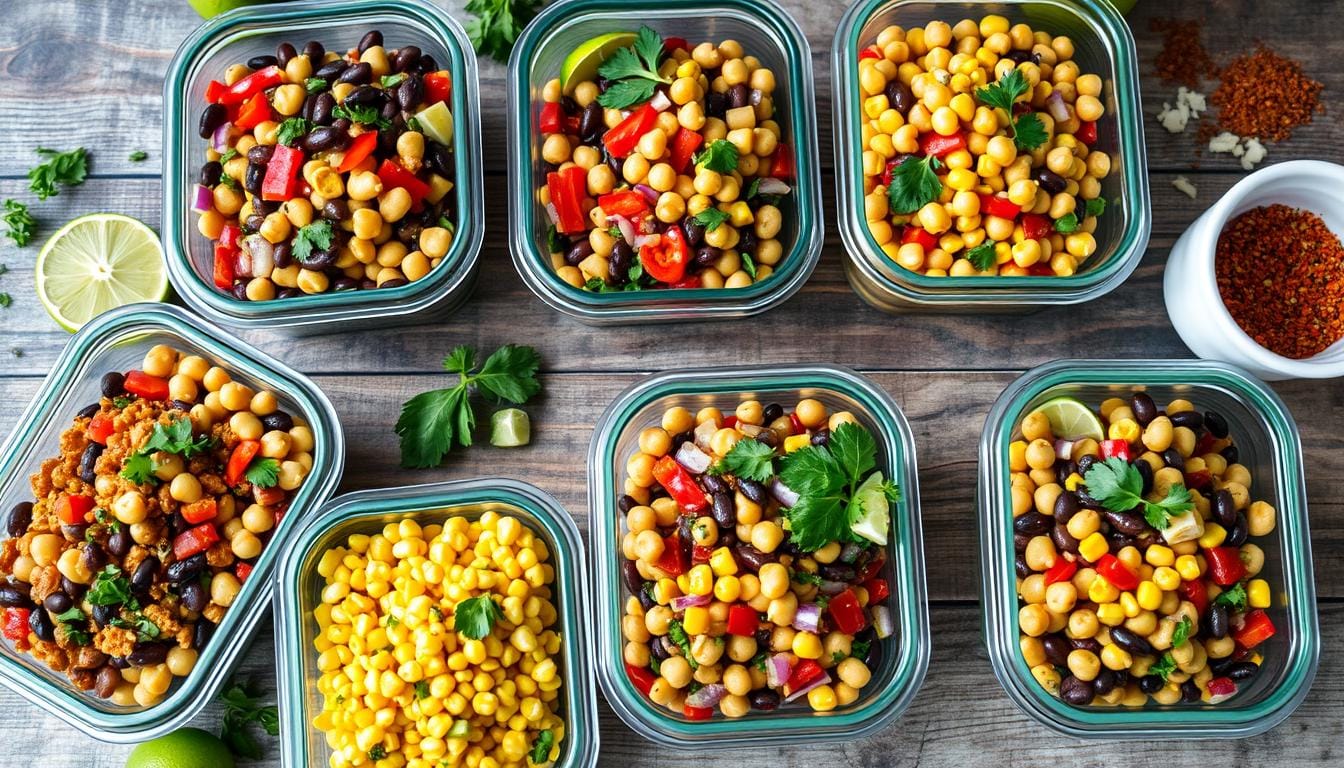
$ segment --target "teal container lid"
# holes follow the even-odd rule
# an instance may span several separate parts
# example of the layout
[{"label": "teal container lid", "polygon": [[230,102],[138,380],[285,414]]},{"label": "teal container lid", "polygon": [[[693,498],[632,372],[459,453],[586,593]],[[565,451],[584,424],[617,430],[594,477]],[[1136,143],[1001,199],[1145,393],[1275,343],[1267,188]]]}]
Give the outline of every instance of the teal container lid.
[{"label": "teal container lid", "polygon": [[64,677],[26,653],[18,653],[7,640],[0,644],[0,684],[87,735],[106,742],[127,743],[151,739],[186,724],[207,706],[223,687],[265,616],[271,600],[272,573],[280,558],[283,542],[311,511],[330,498],[339,483],[345,456],[343,433],[330,401],[309,379],[175,307],[164,304],[134,304],[103,313],[86,324],[72,338],[0,451],[0,508],[9,509],[17,502],[32,500],[28,479],[44,458],[58,452],[60,435],[71,423],[77,411],[100,398],[100,378],[104,372],[136,369],[151,346],[165,344],[203,357],[229,371],[234,380],[275,393],[282,409],[306,421],[314,434],[313,467],[240,592],[200,654],[195,668],[161,702],[150,707],[120,707],[76,688]]},{"label": "teal container lid", "polygon": [[323,701],[318,689],[317,653],[312,642],[319,635],[313,609],[320,604],[321,579],[316,565],[327,550],[344,544],[349,534],[375,534],[387,524],[410,518],[423,525],[438,524],[455,515],[474,519],[489,510],[513,516],[548,545],[555,570],[554,598],[561,637],[561,713],[567,725],[555,768],[589,768],[596,765],[599,741],[596,695],[589,658],[587,584],[583,543],[573,519],[552,496],[529,484],[499,477],[352,492],[330,500],[290,537],[277,574],[275,640],[277,650],[282,759],[284,766],[326,766],[330,752],[323,734],[311,725],[314,717],[322,711]]},{"label": "teal container lid", "polygon": [[[905,712],[923,682],[931,653],[914,439],[904,415],[887,393],[852,370],[833,366],[811,365],[686,370],[655,375],[637,382],[614,400],[597,424],[589,452],[589,509],[596,620],[595,666],[600,685],[611,707],[626,724],[646,739],[674,748],[701,750],[855,739],[876,733]],[[753,711],[744,717],[691,721],[651,702],[632,684],[624,668],[621,621],[628,592],[620,581],[621,513],[617,506],[627,459],[637,450],[640,430],[660,423],[663,410],[672,406],[732,408],[747,396],[765,401],[816,398],[834,410],[850,410],[879,443],[877,467],[901,486],[902,499],[892,507],[892,529],[883,573],[891,586],[896,633],[883,641],[881,661],[855,703],[828,713],[815,713],[804,704],[788,704],[772,712]]]},{"label": "teal container lid", "polygon": [[[1010,385],[992,406],[981,439],[978,493],[984,629],[989,656],[997,678],[1016,706],[1054,731],[1085,739],[1144,739],[1243,738],[1261,733],[1283,722],[1306,697],[1316,672],[1320,650],[1319,632],[1300,439],[1294,420],[1277,394],[1249,374],[1225,363],[1189,360],[1060,360],[1030,370]],[[1098,407],[1106,397],[1125,397],[1141,389],[1160,402],[1180,397],[1191,401],[1200,410],[1215,410],[1227,419],[1243,465],[1253,474],[1252,497],[1270,501],[1278,511],[1276,530],[1253,541],[1266,552],[1261,578],[1268,580],[1275,602],[1268,611],[1279,632],[1262,646],[1264,660],[1259,672],[1232,698],[1219,704],[1128,707],[1075,706],[1047,693],[1034,679],[1020,652],[1010,478],[1007,457],[1022,418],[1050,398],[1068,395]]]}]

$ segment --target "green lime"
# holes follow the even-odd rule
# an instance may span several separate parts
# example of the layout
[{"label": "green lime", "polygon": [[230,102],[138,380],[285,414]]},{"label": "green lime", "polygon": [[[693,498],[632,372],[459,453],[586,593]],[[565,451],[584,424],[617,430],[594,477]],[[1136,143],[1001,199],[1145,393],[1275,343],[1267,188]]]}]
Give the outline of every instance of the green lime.
[{"label": "green lime", "polygon": [[454,129],[454,121],[450,110],[446,102],[440,101],[416,114],[415,118],[419,123],[424,134],[433,140],[450,148],[452,144]]},{"label": "green lime", "polygon": [[588,39],[573,49],[563,62],[560,72],[560,79],[564,95],[571,95],[578,83],[595,79],[601,64],[617,50],[633,45],[636,39],[636,34],[628,32],[615,32],[601,35]]},{"label": "green lime", "polygon": [[1074,398],[1065,396],[1055,398],[1041,405],[1035,412],[1043,413],[1048,419],[1053,433],[1056,438],[1064,440],[1076,440],[1088,438],[1100,441],[1106,438],[1101,421],[1086,404]]},{"label": "green lime", "polygon": [[271,0],[188,0],[188,4],[203,18],[208,19],[225,12],[241,7],[266,3]]},{"label": "green lime", "polygon": [[882,472],[874,472],[856,489],[853,504],[859,505],[859,511],[851,510],[851,530],[860,537],[880,546],[887,545],[890,522],[890,504],[883,486],[885,481]]},{"label": "green lime", "polygon": [[127,759],[126,768],[234,768],[235,762],[228,748],[220,739],[205,731],[189,727],[174,731],[166,735],[138,745]]},{"label": "green lime", "polygon": [[527,445],[530,441],[530,420],[526,412],[516,408],[508,408],[497,411],[492,415],[490,439],[491,444],[497,447],[517,447]]},{"label": "green lime", "polygon": [[164,300],[169,286],[160,242],[154,231],[140,221],[120,214],[96,213],[71,220],[49,238],[38,255],[35,267],[38,298],[54,320],[68,331],[75,331],[90,319],[107,310],[135,302]]}]

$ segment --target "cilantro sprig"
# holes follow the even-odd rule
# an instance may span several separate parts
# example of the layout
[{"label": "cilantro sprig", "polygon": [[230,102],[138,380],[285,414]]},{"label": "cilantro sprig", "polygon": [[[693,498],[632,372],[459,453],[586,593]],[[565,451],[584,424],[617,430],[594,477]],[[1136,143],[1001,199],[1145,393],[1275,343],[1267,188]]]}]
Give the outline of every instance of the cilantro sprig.
[{"label": "cilantro sprig", "polygon": [[97,573],[86,595],[87,600],[91,605],[100,606],[108,606],[123,605],[132,610],[138,610],[140,605],[132,593],[129,580],[117,565],[109,564]]},{"label": "cilantro sprig", "polygon": [[1175,671],[1179,667],[1170,652],[1163,654],[1161,658],[1149,668],[1149,674],[1156,675],[1164,681],[1168,679],[1169,675]]},{"label": "cilantro sprig", "polygon": [[541,358],[533,347],[508,344],[501,347],[491,354],[477,370],[476,351],[470,346],[459,346],[443,361],[444,369],[458,375],[458,383],[453,387],[425,392],[404,403],[395,427],[400,439],[402,465],[409,468],[430,468],[440,464],[455,442],[462,447],[470,447],[477,417],[472,403],[472,393],[478,392],[516,404],[522,404],[542,390],[537,375]]},{"label": "cilantro sprig", "polygon": [[997,260],[994,241],[986,239],[976,246],[966,251],[965,257],[977,271],[983,272],[992,268]]},{"label": "cilantro sprig", "polygon": [[716,139],[694,156],[695,165],[720,173],[730,173],[737,168],[740,154],[736,145],[724,139]]},{"label": "cilantro sprig", "polygon": [[1071,212],[1054,221],[1054,231],[1064,234],[1069,234],[1075,232],[1079,225],[1078,217],[1075,212]]},{"label": "cilantro sprig", "polygon": [[550,753],[555,741],[553,732],[549,729],[541,730],[529,754],[529,757],[532,763],[539,765],[543,764],[548,761]]},{"label": "cilantro sprig", "polygon": [[87,150],[82,147],[66,152],[39,147],[36,152],[46,160],[28,172],[30,190],[36,194],[40,201],[59,194],[58,184],[65,186],[74,186],[82,184],[87,176]]},{"label": "cilantro sprig", "polygon": [[220,697],[224,710],[221,738],[235,755],[253,760],[262,760],[263,754],[261,746],[251,732],[249,726],[255,723],[271,736],[279,736],[279,725],[278,708],[274,705],[263,705],[260,692],[250,681],[241,683],[233,681]]},{"label": "cilantro sprig", "polygon": [[489,56],[502,63],[507,63],[513,46],[522,30],[532,19],[543,4],[543,0],[468,0],[464,9],[476,17],[467,22],[466,29],[468,36],[476,51]]},{"label": "cilantro sprig", "polygon": [[78,646],[88,645],[92,641],[92,636],[87,630],[87,623],[85,615],[79,607],[72,607],[65,611],[53,617],[62,626],[66,639],[71,643]]},{"label": "cilantro sprig", "polygon": [[367,126],[373,126],[380,130],[385,130],[391,127],[390,119],[384,118],[378,108],[372,105],[351,106],[346,104],[342,104],[335,107],[332,111],[332,116],[337,119],[344,118],[356,123]]},{"label": "cilantro sprig", "polygon": [[36,222],[35,218],[31,215],[26,205],[16,200],[8,199],[4,201],[3,221],[6,229],[5,233],[19,248],[27,245],[31,239]]},{"label": "cilantro sprig", "polygon": [[187,458],[203,453],[214,445],[214,441],[211,437],[203,435],[198,437],[193,437],[191,421],[186,417],[173,420],[166,426],[161,423],[156,423],[148,440],[136,451],[123,461],[121,476],[135,483],[140,484],[156,482],[154,475],[155,467],[151,457],[156,451],[180,455]]},{"label": "cilantro sprig", "polygon": [[726,222],[730,218],[728,214],[716,208],[709,207],[692,217],[692,221],[704,227],[706,231],[713,231]]},{"label": "cilantro sprig", "polygon": [[769,446],[756,440],[739,440],[720,461],[711,466],[709,473],[715,475],[730,474],[735,477],[748,479],[758,482],[767,482],[774,474],[774,466],[775,450]]},{"label": "cilantro sprig", "polygon": [[314,250],[325,250],[331,247],[335,235],[330,221],[322,219],[301,227],[296,234],[292,244],[292,253],[295,259],[301,263],[305,263],[311,260]]},{"label": "cilantro sprig", "polygon": [[1171,643],[1171,647],[1175,648],[1180,646],[1187,642],[1192,635],[1194,627],[1190,617],[1182,615],[1181,619],[1174,629]]},{"label": "cilantro sprig", "polygon": [[1137,507],[1142,507],[1144,517],[1154,529],[1163,530],[1170,526],[1170,517],[1182,515],[1194,508],[1192,497],[1183,484],[1176,484],[1170,487],[1167,494],[1160,502],[1150,502],[1142,497],[1143,479],[1136,468],[1121,458],[1111,457],[1100,463],[1094,464],[1083,477],[1087,492],[1107,509],[1114,512],[1127,512]]},{"label": "cilantro sprig", "polygon": [[699,665],[692,655],[690,638],[684,627],[680,619],[672,619],[668,625],[668,632],[667,637],[676,645],[680,648],[685,658],[692,670],[697,669]]},{"label": "cilantro sprig", "polygon": [[650,100],[659,84],[671,83],[671,79],[661,76],[658,70],[663,51],[663,41],[656,31],[645,25],[639,29],[632,47],[617,49],[598,69],[599,75],[612,82],[598,98],[598,102],[605,108],[622,109]]},{"label": "cilantro sprig", "polygon": [[938,199],[942,191],[942,183],[935,171],[942,165],[936,157],[908,157],[892,170],[891,181],[887,191],[891,213],[902,215],[916,212],[925,205]]},{"label": "cilantro sprig", "polygon": [[1106,207],[1106,203],[1105,199],[1099,197],[1086,201],[1085,208],[1086,215],[1091,216],[1100,216],[1104,211]]},{"label": "cilantro sprig", "polygon": [[280,124],[277,135],[277,142],[286,146],[291,146],[308,134],[312,127],[311,122],[301,117],[291,117],[286,119]]},{"label": "cilantro sprig", "polygon": [[457,632],[470,639],[479,640],[489,635],[494,626],[503,616],[502,610],[487,594],[460,601],[454,609],[454,625]]},{"label": "cilantro sprig", "polygon": [[[801,551],[814,551],[834,541],[855,542],[864,540],[852,531],[853,519],[862,514],[862,505],[854,496],[863,479],[876,467],[876,442],[869,431],[853,423],[843,423],[833,430],[826,446],[806,446],[784,456],[779,477],[784,485],[799,495],[799,500],[785,512],[793,542]],[[899,501],[899,487],[889,481],[881,487],[890,501]]]},{"label": "cilantro sprig", "polygon": [[1239,583],[1234,586],[1222,592],[1214,598],[1213,604],[1223,606],[1235,613],[1241,612],[1245,610],[1248,604],[1248,598],[1246,589],[1243,583]]},{"label": "cilantro sprig", "polygon": [[268,488],[278,485],[280,465],[276,459],[267,457],[257,457],[250,462],[244,473],[245,478],[251,485],[262,488]]},{"label": "cilantro sprig", "polygon": [[1030,92],[1030,86],[1020,69],[1013,69],[996,82],[984,87],[976,89],[975,96],[982,103],[993,108],[1004,110],[1010,118],[1014,142],[1019,149],[1030,151],[1041,145],[1049,138],[1040,117],[1034,112],[1029,112],[1014,118],[1013,111],[1016,100]]}]

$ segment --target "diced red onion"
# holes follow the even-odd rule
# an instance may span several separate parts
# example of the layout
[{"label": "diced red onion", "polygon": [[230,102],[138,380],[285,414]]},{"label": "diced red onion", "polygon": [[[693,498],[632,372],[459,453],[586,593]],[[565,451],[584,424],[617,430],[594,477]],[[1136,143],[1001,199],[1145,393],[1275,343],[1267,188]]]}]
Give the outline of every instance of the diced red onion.
[{"label": "diced red onion", "polygon": [[607,216],[609,221],[614,221],[627,245],[633,246],[636,239],[636,229],[634,223],[622,215],[616,214],[611,214]]},{"label": "diced red onion", "polygon": [[805,695],[813,689],[825,684],[829,684],[832,679],[828,673],[823,673],[819,678],[796,691],[791,692],[784,700],[787,703],[792,702]]},{"label": "diced red onion", "polygon": [[242,278],[253,277],[252,266],[252,257],[249,251],[245,248],[239,248],[235,258],[235,267],[234,271],[235,277]]},{"label": "diced red onion", "polygon": [[760,89],[752,89],[749,96],[749,104],[754,107],[759,106],[762,102],[764,94]]},{"label": "diced red onion", "polygon": [[212,138],[212,147],[216,152],[225,153],[228,149],[232,126],[230,122],[226,120],[214,131]]},{"label": "diced red onion", "polygon": [[687,706],[698,708],[711,708],[718,705],[726,693],[726,689],[722,684],[712,683],[687,696],[685,702]]},{"label": "diced red onion", "polygon": [[849,542],[844,545],[838,557],[840,561],[848,564],[855,562],[864,548],[854,542]]},{"label": "diced red onion", "polygon": [[246,240],[251,257],[251,272],[253,277],[269,277],[275,266],[273,255],[274,251],[274,246],[262,236],[258,234],[251,236]]},{"label": "diced red onion", "polygon": [[875,606],[870,608],[870,613],[872,620],[873,627],[878,638],[883,639],[894,635],[894,627],[891,615],[887,606]]},{"label": "diced red onion", "polygon": [[683,611],[691,607],[702,607],[708,605],[712,602],[712,595],[707,594],[705,595],[695,595],[679,596],[672,599],[671,606],[673,611]]},{"label": "diced red onion", "polygon": [[697,475],[702,474],[708,470],[712,463],[711,457],[692,442],[683,442],[675,456],[676,461],[689,472]]},{"label": "diced red onion", "polygon": [[773,195],[785,195],[791,193],[791,188],[785,181],[771,177],[761,179],[757,189],[758,194]]},{"label": "diced red onion", "polygon": [[657,234],[646,234],[637,236],[631,246],[637,251],[640,250],[646,245],[655,245],[661,242],[661,235]]},{"label": "diced red onion", "polygon": [[1046,106],[1053,118],[1059,122],[1064,122],[1068,121],[1070,116],[1067,105],[1059,91],[1055,90],[1045,100]]},{"label": "diced red onion", "polygon": [[806,603],[797,608],[792,625],[796,630],[818,633],[820,625],[821,611],[820,606],[814,603]]},{"label": "diced red onion", "polygon": [[712,420],[708,420],[697,425],[694,431],[694,441],[695,445],[703,450],[708,451],[710,447],[710,441],[713,435],[717,432],[718,428]]},{"label": "diced red onion", "polygon": [[192,209],[195,212],[202,213],[213,209],[213,195],[212,190],[208,187],[197,184]]},{"label": "diced red onion", "polygon": [[799,500],[799,494],[793,491],[776,478],[771,483],[769,488],[772,495],[784,508],[792,508]]},{"label": "diced red onion", "polygon": [[769,658],[766,665],[767,683],[770,687],[777,688],[783,686],[792,674],[788,656],[784,653],[779,653]]},{"label": "diced red onion", "polygon": [[1210,697],[1207,703],[1212,704],[1217,704],[1237,694],[1238,688],[1235,682],[1229,678],[1225,677],[1218,677],[1209,680],[1207,687]]},{"label": "diced red onion", "polygon": [[545,207],[548,216],[553,226],[554,225],[558,225],[559,221],[558,211],[554,203],[547,203]]},{"label": "diced red onion", "polygon": [[735,427],[746,437],[754,439],[765,429],[761,426],[750,424],[744,424],[740,422]]},{"label": "diced red onion", "polygon": [[634,189],[641,193],[649,203],[656,203],[660,196],[658,192],[651,187],[644,184],[634,184]]},{"label": "diced red onion", "polygon": [[849,586],[847,583],[838,581],[824,580],[819,585],[818,589],[822,593],[828,595],[836,595],[846,590]]},{"label": "diced red onion", "polygon": [[1070,460],[1074,441],[1064,440],[1057,439],[1054,444],[1055,453],[1057,458],[1064,461]]},{"label": "diced red onion", "polygon": [[663,91],[659,90],[655,94],[649,103],[656,111],[661,112],[671,109],[672,103],[668,96]]}]

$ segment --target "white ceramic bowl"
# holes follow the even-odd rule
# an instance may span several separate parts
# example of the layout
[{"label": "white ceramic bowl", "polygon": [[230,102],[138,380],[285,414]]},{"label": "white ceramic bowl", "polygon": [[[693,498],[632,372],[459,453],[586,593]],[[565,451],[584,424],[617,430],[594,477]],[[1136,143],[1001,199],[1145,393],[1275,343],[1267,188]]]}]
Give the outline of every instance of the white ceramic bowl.
[{"label": "white ceramic bowl", "polygon": [[1227,221],[1248,210],[1277,203],[1307,210],[1320,216],[1333,233],[1344,238],[1344,166],[1321,161],[1301,160],[1278,163],[1255,172],[1238,182],[1196,220],[1175,243],[1164,270],[1164,297],[1170,320],[1186,345],[1199,357],[1234,363],[1269,381],[1297,378],[1331,378],[1344,376],[1344,340],[1338,341],[1317,355],[1302,359],[1287,358],[1263,348],[1241,329],[1224,306],[1217,288],[1214,267],[1216,244]]}]

